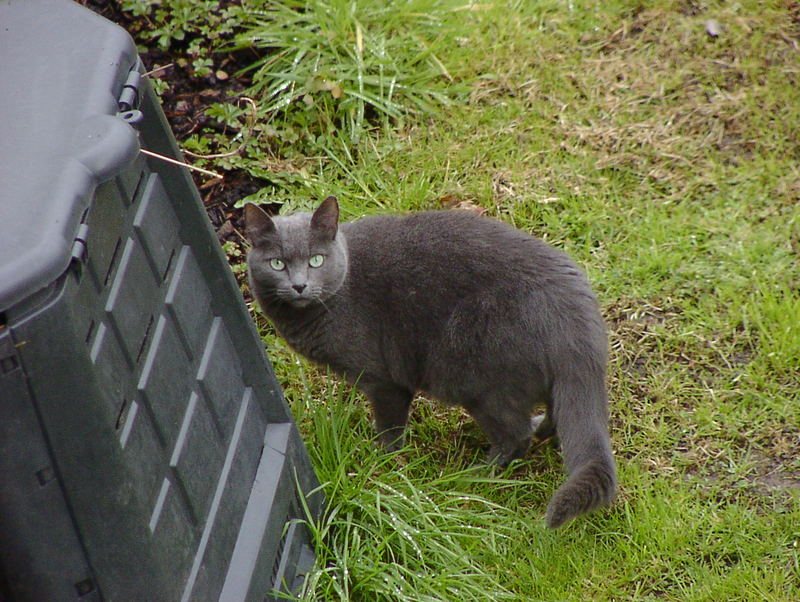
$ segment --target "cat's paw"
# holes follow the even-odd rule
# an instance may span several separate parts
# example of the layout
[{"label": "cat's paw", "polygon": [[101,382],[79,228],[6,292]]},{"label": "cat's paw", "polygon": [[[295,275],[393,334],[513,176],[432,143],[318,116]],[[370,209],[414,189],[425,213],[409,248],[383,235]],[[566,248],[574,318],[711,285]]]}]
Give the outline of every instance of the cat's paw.
[{"label": "cat's paw", "polygon": [[405,444],[405,431],[401,428],[393,428],[378,433],[377,439],[381,447],[388,452],[396,452],[403,448]]}]

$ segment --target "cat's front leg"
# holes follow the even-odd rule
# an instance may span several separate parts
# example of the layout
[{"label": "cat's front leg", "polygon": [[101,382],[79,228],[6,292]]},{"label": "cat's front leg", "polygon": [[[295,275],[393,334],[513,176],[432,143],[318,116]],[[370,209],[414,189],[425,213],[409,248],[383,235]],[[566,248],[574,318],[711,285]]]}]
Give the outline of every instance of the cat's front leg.
[{"label": "cat's front leg", "polygon": [[372,408],[374,426],[380,442],[387,451],[395,451],[403,446],[405,427],[407,423],[413,392],[399,385],[389,382],[362,381],[358,383],[358,387],[365,393],[369,400]]}]

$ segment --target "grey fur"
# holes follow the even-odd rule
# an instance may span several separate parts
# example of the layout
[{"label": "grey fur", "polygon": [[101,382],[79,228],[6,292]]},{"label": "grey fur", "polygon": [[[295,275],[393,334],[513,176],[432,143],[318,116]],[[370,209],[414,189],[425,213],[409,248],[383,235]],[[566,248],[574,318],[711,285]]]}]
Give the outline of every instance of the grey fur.
[{"label": "grey fur", "polygon": [[[248,257],[250,286],[262,309],[291,347],[311,360],[327,366],[356,384],[370,400],[380,441],[391,450],[401,444],[412,398],[418,390],[442,401],[463,406],[480,425],[491,443],[489,459],[504,465],[526,453],[532,438],[558,435],[568,477],[549,502],[545,522],[556,528],[572,517],[612,502],[616,491],[616,473],[608,431],[606,386],[607,337],[596,300],[582,271],[565,254],[501,222],[460,211],[423,212],[404,217],[376,216],[338,225],[337,199],[329,196],[313,215],[306,213],[272,219],[252,204],[246,207],[247,234],[254,246]],[[317,254],[325,256],[322,266],[310,267],[308,259]],[[530,419],[539,406],[547,409],[544,418]],[[269,266],[275,257],[287,266],[279,271]]]}]

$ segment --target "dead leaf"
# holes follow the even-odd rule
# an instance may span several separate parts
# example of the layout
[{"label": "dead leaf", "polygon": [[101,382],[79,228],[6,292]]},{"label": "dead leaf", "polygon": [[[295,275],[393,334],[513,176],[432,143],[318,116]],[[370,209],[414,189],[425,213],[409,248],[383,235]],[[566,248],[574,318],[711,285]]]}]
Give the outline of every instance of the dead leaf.
[{"label": "dead leaf", "polygon": [[722,31],[722,26],[716,19],[710,19],[704,22],[705,29],[708,35],[712,37],[717,37],[721,35]]},{"label": "dead leaf", "polygon": [[447,195],[439,199],[439,203],[443,205],[445,209],[458,210],[465,210],[480,215],[487,213],[487,209],[478,205],[470,200],[460,198],[454,195]]},{"label": "dead leaf", "polygon": [[492,188],[496,198],[501,202],[516,196],[515,184],[510,173],[506,171],[500,171],[492,175]]},{"label": "dead leaf", "polygon": [[487,209],[472,202],[473,201],[466,200],[459,203],[452,208],[452,209],[469,211],[478,215],[482,215],[486,213]]},{"label": "dead leaf", "polygon": [[330,92],[334,99],[340,99],[343,95],[343,91],[341,87],[338,82],[333,81],[325,79],[321,80],[317,79],[314,83],[313,89],[316,91],[326,91]]},{"label": "dead leaf", "polygon": [[234,233],[235,229],[231,221],[227,219],[219,228],[216,233],[219,241],[222,242],[230,235]]}]

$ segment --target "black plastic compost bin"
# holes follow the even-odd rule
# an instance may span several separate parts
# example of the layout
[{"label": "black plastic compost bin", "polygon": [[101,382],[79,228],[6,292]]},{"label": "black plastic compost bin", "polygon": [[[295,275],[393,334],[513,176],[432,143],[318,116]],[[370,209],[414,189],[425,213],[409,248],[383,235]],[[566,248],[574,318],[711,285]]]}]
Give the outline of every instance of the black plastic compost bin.
[{"label": "black plastic compost bin", "polygon": [[[263,599],[296,588],[313,559],[300,500],[317,485],[307,454],[189,174],[184,168],[143,156],[140,148],[179,158],[179,152],[129,36],[123,30],[70,0],[0,0],[0,579],[1,599],[63,601],[76,599],[138,601]],[[312,511],[321,501],[310,496]]]}]

